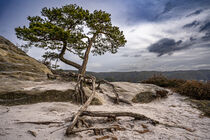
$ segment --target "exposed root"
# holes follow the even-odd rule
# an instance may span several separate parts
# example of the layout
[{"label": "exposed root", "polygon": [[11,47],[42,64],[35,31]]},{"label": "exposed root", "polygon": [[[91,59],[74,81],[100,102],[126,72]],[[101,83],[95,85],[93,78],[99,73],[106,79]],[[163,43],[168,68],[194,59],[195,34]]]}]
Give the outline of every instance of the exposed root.
[{"label": "exposed root", "polygon": [[148,129],[143,129],[145,130],[135,130],[133,131],[140,133],[138,134],[143,134],[148,132],[152,132]]},{"label": "exposed root", "polygon": [[84,111],[86,110],[93,99],[95,95],[95,79],[96,78],[92,77],[92,88],[93,90],[91,95],[88,99],[82,107],[81,105],[81,107],[75,115],[73,120],[69,127],[68,127],[66,131],[66,135],[72,134],[73,129],[76,124],[78,121],[79,117],[83,112]]},{"label": "exposed root", "polygon": [[[132,103],[125,99],[119,98],[118,97],[118,101],[124,103],[125,103],[132,106]],[[107,96],[108,97],[116,103],[117,102],[117,98],[115,97],[109,96],[111,95],[106,94]]]},{"label": "exposed root", "polygon": [[35,122],[31,121],[33,122],[29,121],[25,121],[23,122],[16,122],[19,124],[27,123],[31,124],[44,125],[54,124],[57,123],[55,124],[60,123],[58,124],[63,123],[65,122],[61,122],[47,121],[41,121]]},{"label": "exposed root", "polygon": [[74,134],[79,132],[93,130],[94,134],[97,135],[104,135],[104,131],[111,132],[115,131],[119,130],[117,131],[122,131],[126,129],[117,125],[112,125],[114,126],[106,127],[100,127],[102,128],[95,127],[87,128],[79,129],[75,129],[71,131],[72,132],[68,134]]},{"label": "exposed root", "polygon": [[159,123],[167,127],[171,127],[178,128],[186,130],[190,132],[194,132],[196,130],[194,129],[188,128],[184,126],[176,125],[167,124],[163,123]]},{"label": "exposed root", "polygon": [[[155,126],[156,125],[163,125],[167,127],[172,127],[184,129],[191,132],[195,131],[183,126],[165,124],[155,120],[147,117],[141,114],[139,114],[131,112],[114,112],[94,111],[86,111],[88,107],[93,99],[95,95],[95,77],[91,77],[92,82],[92,93],[91,95],[85,103],[85,104],[81,106],[77,113],[76,113],[72,119],[72,123],[67,127],[66,134],[67,136],[73,134],[84,131],[92,130],[93,131],[95,135],[103,135],[105,130],[106,131],[111,132],[118,130],[125,130],[125,128],[122,128],[117,125],[117,126],[106,127],[100,128],[92,127],[82,118],[80,118],[84,116],[97,117],[108,117],[107,121],[116,121],[118,116],[119,117],[131,117],[135,119],[136,120],[144,120]],[[85,101],[84,98],[81,98],[85,96],[82,95],[85,95],[85,91],[83,89],[83,85],[81,84],[85,77],[80,75],[78,75],[78,81],[76,86],[75,89],[76,92],[80,93],[81,104]],[[105,80],[102,80],[102,82],[107,84],[111,86],[112,86],[114,92],[116,97],[112,97],[108,95],[107,96],[112,99],[117,101],[116,102],[116,103],[123,102],[132,105],[129,101],[122,99],[120,99],[118,94],[114,85]],[[133,130],[141,134],[145,133],[150,132],[147,127],[141,126],[145,129],[143,131],[137,130]],[[99,82],[99,84],[97,88],[100,88],[100,84],[101,82]],[[81,126],[85,126],[87,128],[80,128]],[[77,127],[77,129],[73,128]],[[66,127],[65,125],[63,128]],[[54,130],[52,133],[55,132]]]},{"label": "exposed root", "polygon": [[98,84],[97,88],[95,89],[100,89],[101,82],[102,83],[104,83],[112,87],[113,91],[115,95],[116,100],[115,101],[116,104],[119,104],[119,96],[117,92],[116,87],[114,86],[115,85],[105,80],[101,80],[97,82]]},{"label": "exposed root", "polygon": [[136,120],[146,120],[150,122],[150,123],[154,125],[159,124],[159,121],[154,120],[143,115],[135,113],[129,112],[112,112],[96,111],[83,111],[80,116],[84,116],[99,117],[107,117],[111,118],[122,117],[132,117]]}]

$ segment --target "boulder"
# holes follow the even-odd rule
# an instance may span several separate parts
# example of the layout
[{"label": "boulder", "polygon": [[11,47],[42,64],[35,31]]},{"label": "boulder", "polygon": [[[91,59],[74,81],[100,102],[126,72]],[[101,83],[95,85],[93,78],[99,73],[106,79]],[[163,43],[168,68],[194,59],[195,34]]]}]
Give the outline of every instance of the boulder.
[{"label": "boulder", "polygon": [[143,92],[141,92],[137,94],[136,95],[132,100],[132,102],[137,103],[148,103],[158,98],[164,98],[168,96],[168,91],[166,90],[157,90],[154,92],[149,91]]}]

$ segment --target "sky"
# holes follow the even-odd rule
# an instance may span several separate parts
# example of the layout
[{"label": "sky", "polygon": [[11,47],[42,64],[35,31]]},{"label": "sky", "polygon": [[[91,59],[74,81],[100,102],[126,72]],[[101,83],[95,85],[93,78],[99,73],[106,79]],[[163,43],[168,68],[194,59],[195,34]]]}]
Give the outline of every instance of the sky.
[{"label": "sky", "polygon": [[[27,16],[33,16],[40,15],[40,12],[43,7],[60,7],[69,4],[76,4],[91,11],[98,10],[103,10],[111,14],[112,21],[113,25],[120,27],[124,34],[127,41],[126,45],[118,50],[118,53],[114,54],[107,53],[101,56],[93,56],[90,53],[90,58],[87,67],[88,71],[102,72],[119,71],[164,71],[187,70],[210,69],[210,0],[0,0],[0,34],[12,42],[17,45],[23,45],[22,41],[17,39],[15,33],[14,28],[19,26],[28,25]],[[26,53],[31,56],[37,59],[40,59],[44,52],[44,50],[33,47]],[[78,57],[70,53],[66,53],[65,57],[81,64],[83,62]],[[59,65],[64,69],[73,69],[73,68],[59,61]]]}]

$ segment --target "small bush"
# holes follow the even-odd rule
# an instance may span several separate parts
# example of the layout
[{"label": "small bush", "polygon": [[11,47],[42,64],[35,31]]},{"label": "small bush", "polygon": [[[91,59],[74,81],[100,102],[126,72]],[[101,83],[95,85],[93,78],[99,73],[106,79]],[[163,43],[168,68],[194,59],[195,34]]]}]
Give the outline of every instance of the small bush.
[{"label": "small bush", "polygon": [[201,100],[189,99],[192,103],[196,104],[196,108],[202,111],[203,111],[204,115],[210,117],[210,100]]},{"label": "small bush", "polygon": [[173,88],[175,92],[179,93],[179,94],[187,96],[195,99],[202,100],[210,100],[210,83],[204,83],[192,80],[193,81],[189,81],[177,79],[169,79],[163,76],[153,76],[147,80],[143,81],[143,83],[152,84],[162,87]]},{"label": "small bush", "polygon": [[187,81],[178,88],[176,89],[176,93],[177,92],[182,95],[185,95],[195,99],[202,100],[210,100],[210,83],[204,83],[196,81]]},{"label": "small bush", "polygon": [[156,93],[157,96],[161,98],[167,97],[168,95],[168,91],[166,90],[157,90]]}]

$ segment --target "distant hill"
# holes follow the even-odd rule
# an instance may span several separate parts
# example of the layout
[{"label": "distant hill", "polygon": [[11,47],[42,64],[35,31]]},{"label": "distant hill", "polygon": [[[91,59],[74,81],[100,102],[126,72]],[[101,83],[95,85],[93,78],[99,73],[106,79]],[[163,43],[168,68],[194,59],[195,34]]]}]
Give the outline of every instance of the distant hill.
[{"label": "distant hill", "polygon": [[193,80],[202,80],[206,81],[210,80],[210,70],[187,70],[185,71],[167,71],[163,72],[157,71],[152,71],[128,72],[101,72],[97,73],[93,72],[88,72],[91,74],[101,79],[105,79],[109,81],[122,81],[133,82],[137,82],[148,79],[149,78],[155,75],[161,75],[166,76],[166,77],[171,79],[176,78],[176,79]]},{"label": "distant hill", "polygon": [[[180,79],[187,80],[210,81],[210,70],[182,70],[178,71],[163,71],[165,72],[157,71],[142,71],[136,72],[138,71],[130,72],[87,72],[87,74],[89,74],[93,75],[99,79],[104,79],[108,81],[114,82],[117,81],[134,82],[139,82],[147,79],[155,75],[161,75],[166,77],[170,79]],[[67,72],[71,70],[69,70],[62,70],[60,71]],[[77,71],[72,71],[75,72]]]}]

